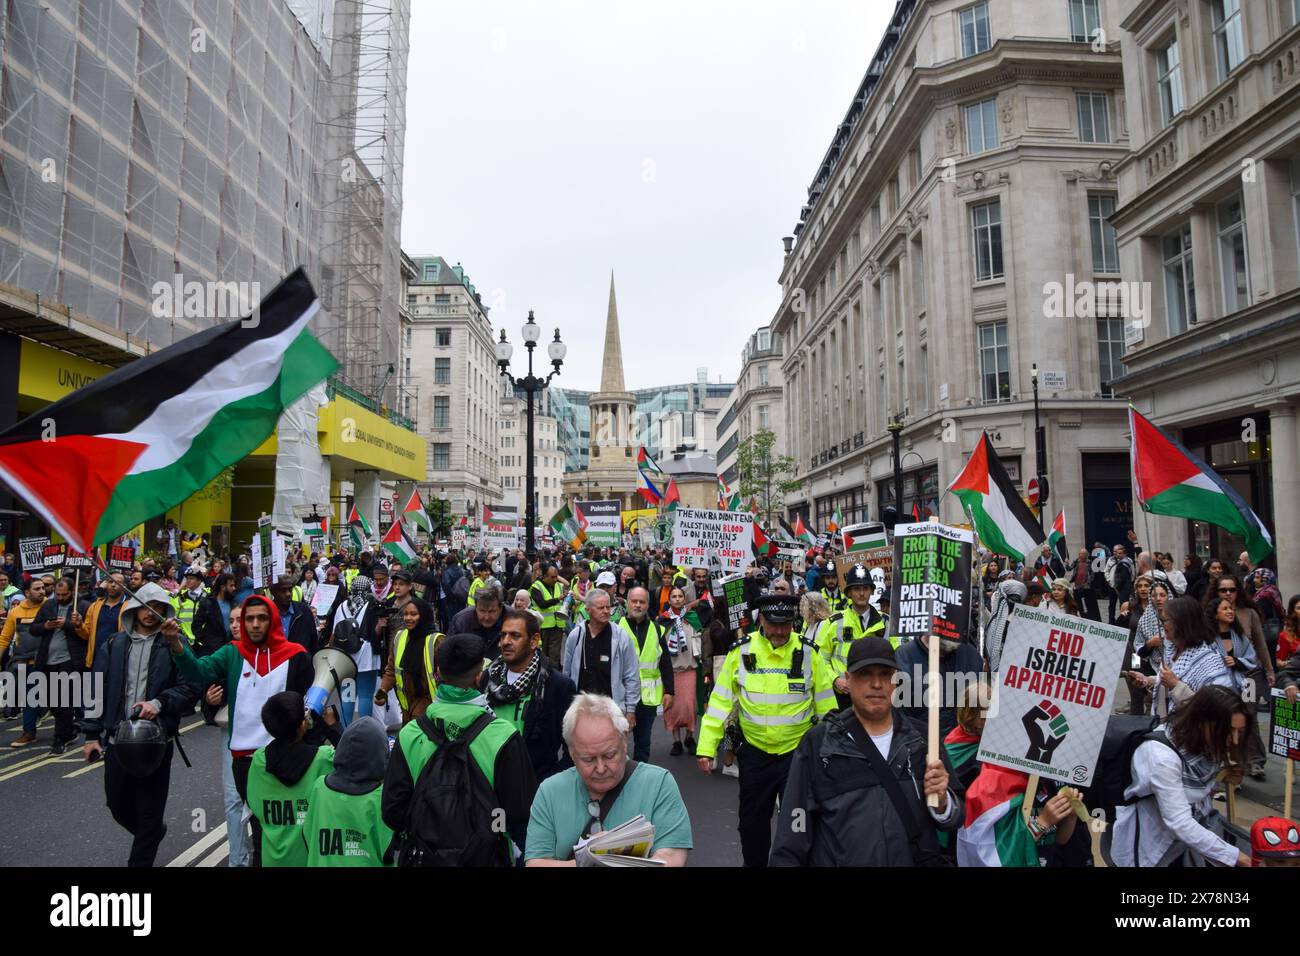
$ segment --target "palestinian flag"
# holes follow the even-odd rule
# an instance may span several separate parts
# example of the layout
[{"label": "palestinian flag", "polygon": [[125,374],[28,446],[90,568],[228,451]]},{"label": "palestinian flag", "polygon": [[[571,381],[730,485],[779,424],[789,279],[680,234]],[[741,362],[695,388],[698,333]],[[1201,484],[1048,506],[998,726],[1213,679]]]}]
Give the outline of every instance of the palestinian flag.
[{"label": "palestinian flag", "polygon": [[464,528],[468,527],[469,520],[467,516],[461,516],[458,523],[458,527]]},{"label": "palestinian flag", "polygon": [[508,508],[500,506],[493,508],[483,505],[483,525],[492,524],[514,526],[518,524],[518,509],[513,507]]},{"label": "palestinian flag", "polygon": [[282,281],[260,304],[255,321],[237,320],[208,328],[107,374],[0,433],[0,478],[76,550],[85,552],[174,507],[204,487],[225,468],[243,459],[274,431],[284,409],[336,370],[338,363],[307,329],[321,306],[301,268]]},{"label": "palestinian flag", "polygon": [[329,520],[328,516],[318,516],[303,519],[303,536],[307,538],[328,538],[329,532]]},{"label": "palestinian flag", "polygon": [[914,501],[912,512],[912,518],[915,523],[919,523],[923,520],[922,517],[918,502]]},{"label": "palestinian flag", "polygon": [[679,490],[674,478],[670,478],[668,486],[663,499],[663,503],[667,510],[675,510],[680,503],[680,495]]},{"label": "palestinian flag", "polygon": [[1066,542],[1066,522],[1063,508],[1054,519],[1047,541],[1053,552],[1054,560],[1053,570],[1057,570],[1058,563],[1063,575],[1065,566],[1069,564],[1069,554]]},{"label": "palestinian flag", "polygon": [[841,509],[837,506],[828,524],[827,531],[833,534],[839,532],[843,521]]},{"label": "palestinian flag", "polygon": [[948,488],[961,500],[974,528],[984,545],[995,553],[1023,561],[1042,544],[1044,536],[1037,520],[1018,494],[985,433],[964,468]]},{"label": "palestinian flag", "polygon": [[402,519],[410,521],[415,526],[422,529],[427,533],[432,534],[433,530],[432,522],[418,493],[418,489],[413,489],[411,496],[403,510]]},{"label": "palestinian flag", "polygon": [[1022,817],[1028,774],[985,763],[965,795],[966,819],[957,837],[957,859],[959,867],[1036,867],[1040,865],[1036,845]]},{"label": "palestinian flag", "polygon": [[381,541],[382,548],[391,555],[399,565],[406,566],[417,558],[417,549],[406,535],[402,520],[395,521],[388,532]]},{"label": "palestinian flag", "polygon": [[354,548],[361,549],[365,547],[368,539],[372,532],[370,525],[354,503],[348,517],[348,525]]},{"label": "palestinian flag", "polygon": [[889,544],[884,525],[878,522],[867,522],[847,526],[841,529],[840,533],[842,540],[844,553],[848,554],[885,547]]},{"label": "palestinian flag", "polygon": [[637,464],[638,474],[638,485],[637,492],[650,505],[657,505],[664,495],[654,481],[662,481],[664,474],[657,464],[648,453],[645,447],[641,446],[638,452]]},{"label": "palestinian flag", "polygon": [[753,550],[755,555],[760,558],[774,556],[778,549],[776,543],[771,540],[764,532],[756,521],[753,525]]},{"label": "palestinian flag", "polygon": [[1246,549],[1252,562],[1260,562],[1275,549],[1267,528],[1236,491],[1204,462],[1130,406],[1131,460],[1138,503],[1149,513],[1205,522],[1222,528],[1244,539]]},{"label": "palestinian flag", "polygon": [[804,524],[801,515],[797,515],[794,530],[795,537],[806,544],[811,545],[816,542],[816,537]]},{"label": "palestinian flag", "polygon": [[585,522],[580,522],[567,503],[549,520],[549,525],[557,539],[563,540],[574,550],[579,549],[586,538]]}]

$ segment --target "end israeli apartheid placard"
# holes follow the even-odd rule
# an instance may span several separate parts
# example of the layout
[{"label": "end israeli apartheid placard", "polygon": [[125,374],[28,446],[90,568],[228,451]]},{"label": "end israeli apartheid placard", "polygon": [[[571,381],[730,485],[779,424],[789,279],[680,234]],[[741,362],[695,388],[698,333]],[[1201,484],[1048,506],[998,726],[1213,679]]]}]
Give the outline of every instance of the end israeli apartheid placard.
[{"label": "end israeli apartheid placard", "polygon": [[711,573],[741,572],[752,562],[753,520],[752,513],[694,509],[677,509],[673,537],[673,563],[678,566],[707,568]]},{"label": "end israeli apartheid placard", "polygon": [[1127,629],[1022,605],[1013,608],[1003,649],[1002,668],[995,676],[990,716],[981,738],[978,760],[1080,786],[1090,786],[1113,703],[1112,696],[1123,665],[1128,637]]},{"label": "end israeli apartheid placard", "polygon": [[968,633],[971,619],[971,566],[974,534],[970,531],[929,522],[899,525],[895,529],[890,588],[891,610],[890,634],[905,641],[924,635],[935,634],[944,640],[962,641]]}]

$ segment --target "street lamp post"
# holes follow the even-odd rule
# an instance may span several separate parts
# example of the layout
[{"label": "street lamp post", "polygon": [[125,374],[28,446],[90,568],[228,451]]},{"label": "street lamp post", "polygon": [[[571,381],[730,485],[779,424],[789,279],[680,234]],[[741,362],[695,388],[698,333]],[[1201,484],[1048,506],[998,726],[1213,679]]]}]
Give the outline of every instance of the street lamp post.
[{"label": "street lamp post", "polygon": [[901,435],[904,425],[902,415],[892,417],[886,428],[891,433],[893,458],[893,492],[895,513],[900,521],[903,517],[902,488],[903,484],[903,477],[901,461]]},{"label": "street lamp post", "polygon": [[548,346],[548,354],[554,369],[544,379],[536,376],[533,370],[533,353],[538,343],[541,331],[530,309],[527,322],[521,331],[528,356],[528,376],[520,381],[508,372],[513,348],[507,340],[505,330],[501,330],[500,339],[495,348],[500,373],[514,386],[523,390],[526,397],[526,444],[527,448],[525,497],[526,553],[530,561],[535,555],[535,540],[536,510],[534,456],[534,419],[533,396],[543,390],[560,371],[568,348],[560,339],[560,331],[556,327],[553,341]]},{"label": "street lamp post", "polygon": [[1035,362],[1031,367],[1031,376],[1035,424],[1036,478],[1039,490],[1038,513],[1040,529],[1044,529],[1044,511],[1047,503],[1048,495],[1044,433],[1040,423],[1038,380],[1039,374],[1037,366]]}]

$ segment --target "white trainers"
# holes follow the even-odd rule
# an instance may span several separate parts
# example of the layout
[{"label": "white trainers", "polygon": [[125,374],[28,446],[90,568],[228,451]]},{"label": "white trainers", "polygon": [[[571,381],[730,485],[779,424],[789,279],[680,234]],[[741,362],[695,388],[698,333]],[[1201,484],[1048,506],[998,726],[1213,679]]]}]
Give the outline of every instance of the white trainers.
[{"label": "white trainers", "polygon": [[734,764],[729,766],[724,765],[721,772],[725,775],[738,778],[740,775],[738,765]]}]

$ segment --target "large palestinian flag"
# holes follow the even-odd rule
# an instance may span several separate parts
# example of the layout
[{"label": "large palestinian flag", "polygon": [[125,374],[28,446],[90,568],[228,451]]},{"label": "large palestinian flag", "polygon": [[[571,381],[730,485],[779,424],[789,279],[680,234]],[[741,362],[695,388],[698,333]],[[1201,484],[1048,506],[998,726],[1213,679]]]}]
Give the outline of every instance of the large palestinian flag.
[{"label": "large palestinian flag", "polygon": [[1028,777],[1025,773],[985,763],[965,795],[966,818],[957,838],[957,861],[959,867],[1036,867],[1040,865],[1036,843],[1024,822],[1022,814]]},{"label": "large palestinian flag", "polygon": [[336,361],[307,329],[320,304],[301,268],[286,278],[261,302],[255,322],[238,320],[206,329],[114,371],[17,423],[0,435],[0,478],[80,552],[109,541],[189,498],[224,469],[246,457],[273,432],[284,409],[337,369]]},{"label": "large palestinian flag", "polygon": [[1252,562],[1259,562],[1274,550],[1272,538],[1264,524],[1235,490],[1205,463],[1130,406],[1131,460],[1138,503],[1149,513],[1201,521],[1223,528],[1243,538]]},{"label": "large palestinian flag", "polygon": [[403,510],[402,518],[409,521],[417,527],[422,529],[427,533],[432,534],[434,529],[430,518],[420,497],[417,489],[413,489],[412,494]]},{"label": "large palestinian flag", "polygon": [[1019,495],[985,433],[962,471],[947,489],[961,500],[984,546],[996,553],[1022,561],[1037,550],[1046,538],[1037,520]]},{"label": "large palestinian flag", "polygon": [[381,546],[400,566],[406,566],[416,559],[417,553],[415,546],[406,535],[401,519],[395,521],[381,541]]}]

